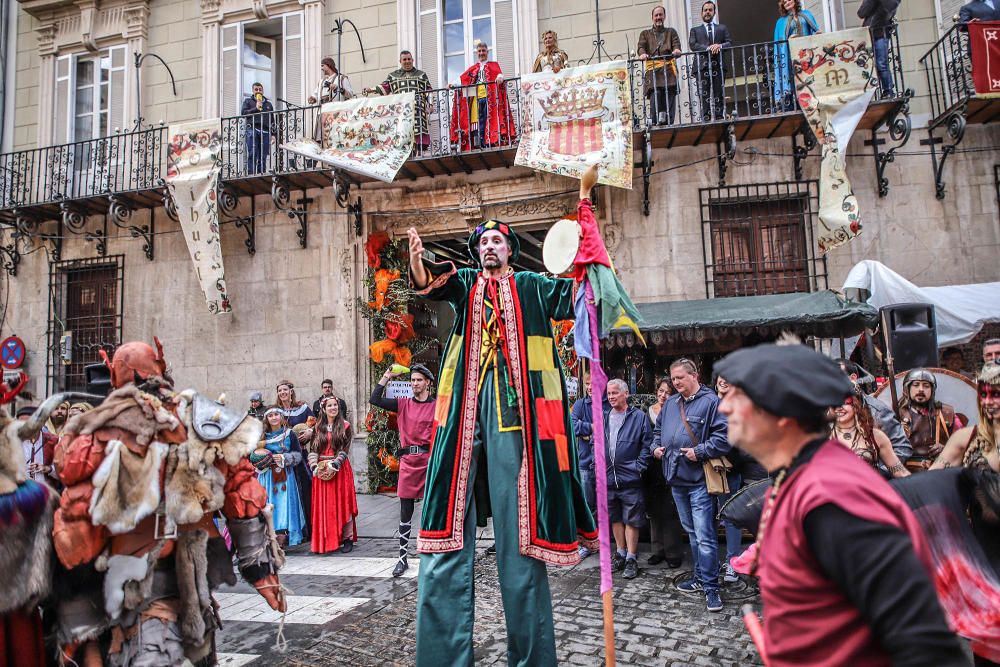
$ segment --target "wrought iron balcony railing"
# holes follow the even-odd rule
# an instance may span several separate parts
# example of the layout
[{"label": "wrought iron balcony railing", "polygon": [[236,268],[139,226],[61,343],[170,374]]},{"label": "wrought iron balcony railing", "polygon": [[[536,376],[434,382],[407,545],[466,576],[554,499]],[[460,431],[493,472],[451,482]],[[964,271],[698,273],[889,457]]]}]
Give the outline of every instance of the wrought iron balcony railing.
[{"label": "wrought iron balcony railing", "polygon": [[925,71],[931,107],[932,120],[937,121],[976,95],[972,77],[971,52],[967,27],[963,24],[956,24],[945,33],[920,59],[920,63]]},{"label": "wrought iron balcony railing", "polygon": [[[780,116],[796,112],[786,42],[766,42],[723,49],[720,53],[690,52],[671,57],[628,61],[635,133]],[[166,128],[160,127],[78,142],[0,155],[0,211],[162,188],[166,157]],[[482,89],[476,86],[435,89],[419,95],[412,175],[433,175],[426,161],[452,159],[468,171],[475,168],[467,156],[479,155],[482,163],[489,152],[508,152],[516,146],[525,115],[517,78],[484,84],[487,102],[480,104]],[[323,164],[280,150],[282,143],[302,137],[320,137],[322,118],[319,106],[288,108],[222,119],[222,177],[224,181],[326,170]],[[897,37],[894,31],[889,38],[886,75],[878,77],[878,100],[902,96],[904,87]],[[490,122],[475,124],[481,113],[484,105]],[[499,112],[493,103],[500,99]]]}]

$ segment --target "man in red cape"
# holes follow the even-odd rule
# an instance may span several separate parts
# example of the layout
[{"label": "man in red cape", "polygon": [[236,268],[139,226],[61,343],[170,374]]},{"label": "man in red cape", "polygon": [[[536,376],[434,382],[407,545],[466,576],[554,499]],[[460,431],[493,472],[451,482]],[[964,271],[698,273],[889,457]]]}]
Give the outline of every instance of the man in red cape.
[{"label": "man in red cape", "polygon": [[[489,47],[479,40],[476,47],[478,62],[469,67],[460,77],[461,89],[456,90],[451,119],[451,144],[459,144],[462,150],[512,144],[516,137],[516,130],[507,95],[501,67],[498,62],[489,60]],[[469,97],[465,96],[470,86],[473,92]],[[475,147],[472,137],[476,136]]]}]

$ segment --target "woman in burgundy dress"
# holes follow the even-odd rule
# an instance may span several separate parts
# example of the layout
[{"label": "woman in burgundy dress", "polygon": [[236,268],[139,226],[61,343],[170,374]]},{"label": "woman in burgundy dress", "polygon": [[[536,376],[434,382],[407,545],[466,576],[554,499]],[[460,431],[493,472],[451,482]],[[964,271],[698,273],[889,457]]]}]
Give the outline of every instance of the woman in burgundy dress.
[{"label": "woman in burgundy dress", "polygon": [[399,559],[392,573],[395,578],[401,576],[408,567],[407,558],[411,529],[411,521],[416,501],[422,499],[429,455],[435,401],[430,389],[435,377],[423,364],[414,364],[410,371],[410,381],[414,398],[388,398],[384,396],[387,383],[403,373],[392,373],[391,368],[386,371],[374,389],[370,399],[371,405],[398,413],[397,421],[400,438],[400,462],[397,491],[400,502],[399,545]]},{"label": "woman in burgundy dress", "polygon": [[334,395],[322,400],[320,416],[309,443],[308,463],[313,472],[312,491],[312,530],[311,551],[315,553],[327,553],[339,550],[343,553],[350,553],[357,538],[356,521],[358,506],[352,469],[348,456],[348,450],[352,435],[350,424],[346,422],[340,412],[339,402]]}]

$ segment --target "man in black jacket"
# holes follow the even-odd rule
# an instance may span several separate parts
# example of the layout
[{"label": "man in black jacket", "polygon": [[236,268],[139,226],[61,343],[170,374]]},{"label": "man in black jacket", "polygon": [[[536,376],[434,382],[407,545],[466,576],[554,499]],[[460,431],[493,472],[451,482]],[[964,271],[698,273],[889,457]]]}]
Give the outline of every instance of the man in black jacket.
[{"label": "man in black jacket", "polygon": [[698,75],[698,85],[702,118],[703,122],[723,119],[725,115],[724,102],[724,57],[722,50],[731,46],[731,38],[727,27],[723,24],[713,22],[716,15],[716,6],[714,0],[706,0],[701,7],[703,24],[691,28],[689,36],[690,49],[697,54],[696,59]]},{"label": "man in black jacket", "polygon": [[857,12],[859,18],[863,19],[863,25],[869,28],[872,36],[875,59],[875,65],[880,83],[879,99],[894,97],[893,75],[889,63],[889,56],[890,40],[893,30],[894,17],[901,0],[863,0]]},{"label": "man in black jacket", "polygon": [[975,21],[1000,21],[1000,0],[973,0],[959,9],[959,22],[963,24]]},{"label": "man in black jacket", "polygon": [[607,386],[607,393],[610,409],[605,409],[605,426],[607,493],[609,515],[617,551],[612,556],[614,571],[624,570],[623,578],[634,579],[638,573],[636,557],[640,528],[645,524],[645,508],[641,485],[641,477],[649,463],[653,433],[650,421],[645,412],[628,405],[629,388],[621,379],[612,379]]},{"label": "man in black jacket", "polygon": [[273,105],[264,95],[263,85],[255,82],[252,87],[252,95],[243,100],[241,111],[241,115],[248,116],[245,123],[246,155],[246,167],[248,175],[260,174],[267,171],[267,166],[272,128],[272,119]]}]

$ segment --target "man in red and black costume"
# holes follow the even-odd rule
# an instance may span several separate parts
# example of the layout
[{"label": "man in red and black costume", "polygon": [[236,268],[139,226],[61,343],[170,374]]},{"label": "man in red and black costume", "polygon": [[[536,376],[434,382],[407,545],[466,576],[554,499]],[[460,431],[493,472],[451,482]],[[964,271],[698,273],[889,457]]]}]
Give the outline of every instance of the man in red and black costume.
[{"label": "man in red and black costume", "polygon": [[455,92],[451,123],[451,142],[464,150],[502,145],[511,146],[516,139],[516,130],[507,95],[501,66],[498,62],[489,60],[489,46],[478,40],[476,47],[478,61],[467,69],[460,77],[461,88]]},{"label": "man in red and black costume", "polygon": [[284,557],[277,545],[266,497],[246,456],[262,435],[260,422],[189,390],[175,395],[158,339],[155,348],[142,342],[125,343],[106,361],[114,390],[98,408],[68,420],[55,453],[55,467],[66,488],[55,516],[53,536],[57,558],[67,571],[57,608],[60,648],[64,657],[83,665],[132,665],[215,664],[214,631],[219,626],[210,591],[222,583],[235,584],[231,557],[213,519],[217,511],[225,515],[243,575],[277,611],[285,608],[277,573]]},{"label": "man in red and black costume", "polygon": [[852,393],[852,384],[835,362],[802,345],[765,345],[735,351],[716,364],[715,370],[733,386],[719,407],[728,419],[728,439],[762,463],[774,478],[761,518],[754,569],[759,576],[764,609],[763,646],[758,646],[770,666],[919,665],[946,667],[969,664],[957,638],[949,628],[932,582],[930,552],[913,512],[890,486],[846,447],[828,438],[828,411]]}]

